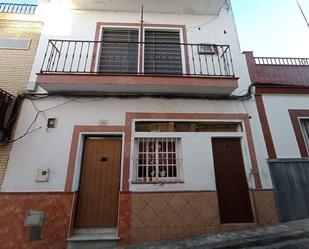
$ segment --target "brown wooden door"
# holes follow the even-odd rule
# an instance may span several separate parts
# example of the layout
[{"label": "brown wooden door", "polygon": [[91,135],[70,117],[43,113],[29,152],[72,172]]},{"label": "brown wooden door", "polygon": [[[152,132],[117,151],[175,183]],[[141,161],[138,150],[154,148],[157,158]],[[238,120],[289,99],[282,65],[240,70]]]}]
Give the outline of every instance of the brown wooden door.
[{"label": "brown wooden door", "polygon": [[245,171],[240,138],[213,138],[212,141],[216,182],[219,204],[220,217],[221,223],[249,223],[253,222],[253,217]]},{"label": "brown wooden door", "polygon": [[93,228],[116,227],[117,225],[118,207],[118,202],[120,182],[121,143],[121,139],[113,138],[90,138],[85,139],[84,151],[78,198],[77,215],[75,225],[78,228]]}]

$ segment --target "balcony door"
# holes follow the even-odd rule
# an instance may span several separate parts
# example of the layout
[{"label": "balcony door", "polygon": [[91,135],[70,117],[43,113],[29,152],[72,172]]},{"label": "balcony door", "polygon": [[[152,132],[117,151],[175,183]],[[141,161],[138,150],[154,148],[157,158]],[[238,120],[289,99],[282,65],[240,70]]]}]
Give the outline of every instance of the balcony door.
[{"label": "balcony door", "polygon": [[144,74],[182,74],[182,61],[180,39],[180,35],[179,31],[173,31],[149,30],[145,30],[145,38],[144,61]]},{"label": "balcony door", "polygon": [[98,71],[106,73],[136,73],[138,66],[138,45],[139,33],[138,29],[116,28],[104,28],[102,31],[100,55],[99,56]]},{"label": "balcony door", "polygon": [[[154,30],[146,29],[144,32],[144,40],[141,44],[139,40],[139,29],[125,28],[103,28],[101,39],[102,40],[98,63],[98,72],[109,73],[134,74],[138,73],[138,66],[142,58],[144,63],[143,68],[141,68],[142,73],[149,74],[166,74],[177,75],[183,73],[182,64],[182,50],[180,42],[180,32],[173,30]],[[144,51],[141,57],[139,51]],[[139,49],[141,45],[143,49]]]}]

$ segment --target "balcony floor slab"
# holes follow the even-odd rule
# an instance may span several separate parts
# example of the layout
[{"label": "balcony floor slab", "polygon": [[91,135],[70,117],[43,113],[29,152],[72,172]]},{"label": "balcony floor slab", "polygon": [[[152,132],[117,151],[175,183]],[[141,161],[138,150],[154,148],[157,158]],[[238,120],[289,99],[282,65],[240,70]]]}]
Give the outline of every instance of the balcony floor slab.
[{"label": "balcony floor slab", "polygon": [[220,77],[203,77],[181,76],[168,76],[124,75],[72,74],[61,74],[45,73],[38,75],[37,82],[38,85],[48,92],[53,93],[73,92],[74,93],[96,93],[117,94],[121,95],[128,94],[153,95],[228,95],[234,91],[238,86],[238,78],[232,77],[228,78]]}]

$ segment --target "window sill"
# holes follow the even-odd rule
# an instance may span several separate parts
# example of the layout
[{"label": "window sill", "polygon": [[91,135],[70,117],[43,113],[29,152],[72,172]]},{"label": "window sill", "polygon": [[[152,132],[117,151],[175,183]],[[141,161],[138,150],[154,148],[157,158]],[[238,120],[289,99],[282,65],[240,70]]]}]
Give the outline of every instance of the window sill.
[{"label": "window sill", "polygon": [[176,180],[159,180],[147,181],[137,180],[131,181],[131,184],[155,184],[153,185],[160,184],[183,184],[185,183],[184,180],[180,180],[178,179]]}]

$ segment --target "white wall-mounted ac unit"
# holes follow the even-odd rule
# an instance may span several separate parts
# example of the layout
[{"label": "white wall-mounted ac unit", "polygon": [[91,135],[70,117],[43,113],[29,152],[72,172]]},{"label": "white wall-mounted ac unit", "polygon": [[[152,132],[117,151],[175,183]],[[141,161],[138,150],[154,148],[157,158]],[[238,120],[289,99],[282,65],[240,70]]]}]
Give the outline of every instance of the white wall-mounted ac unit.
[{"label": "white wall-mounted ac unit", "polygon": [[201,54],[215,54],[216,52],[216,46],[209,44],[199,44],[198,49],[198,53]]}]

